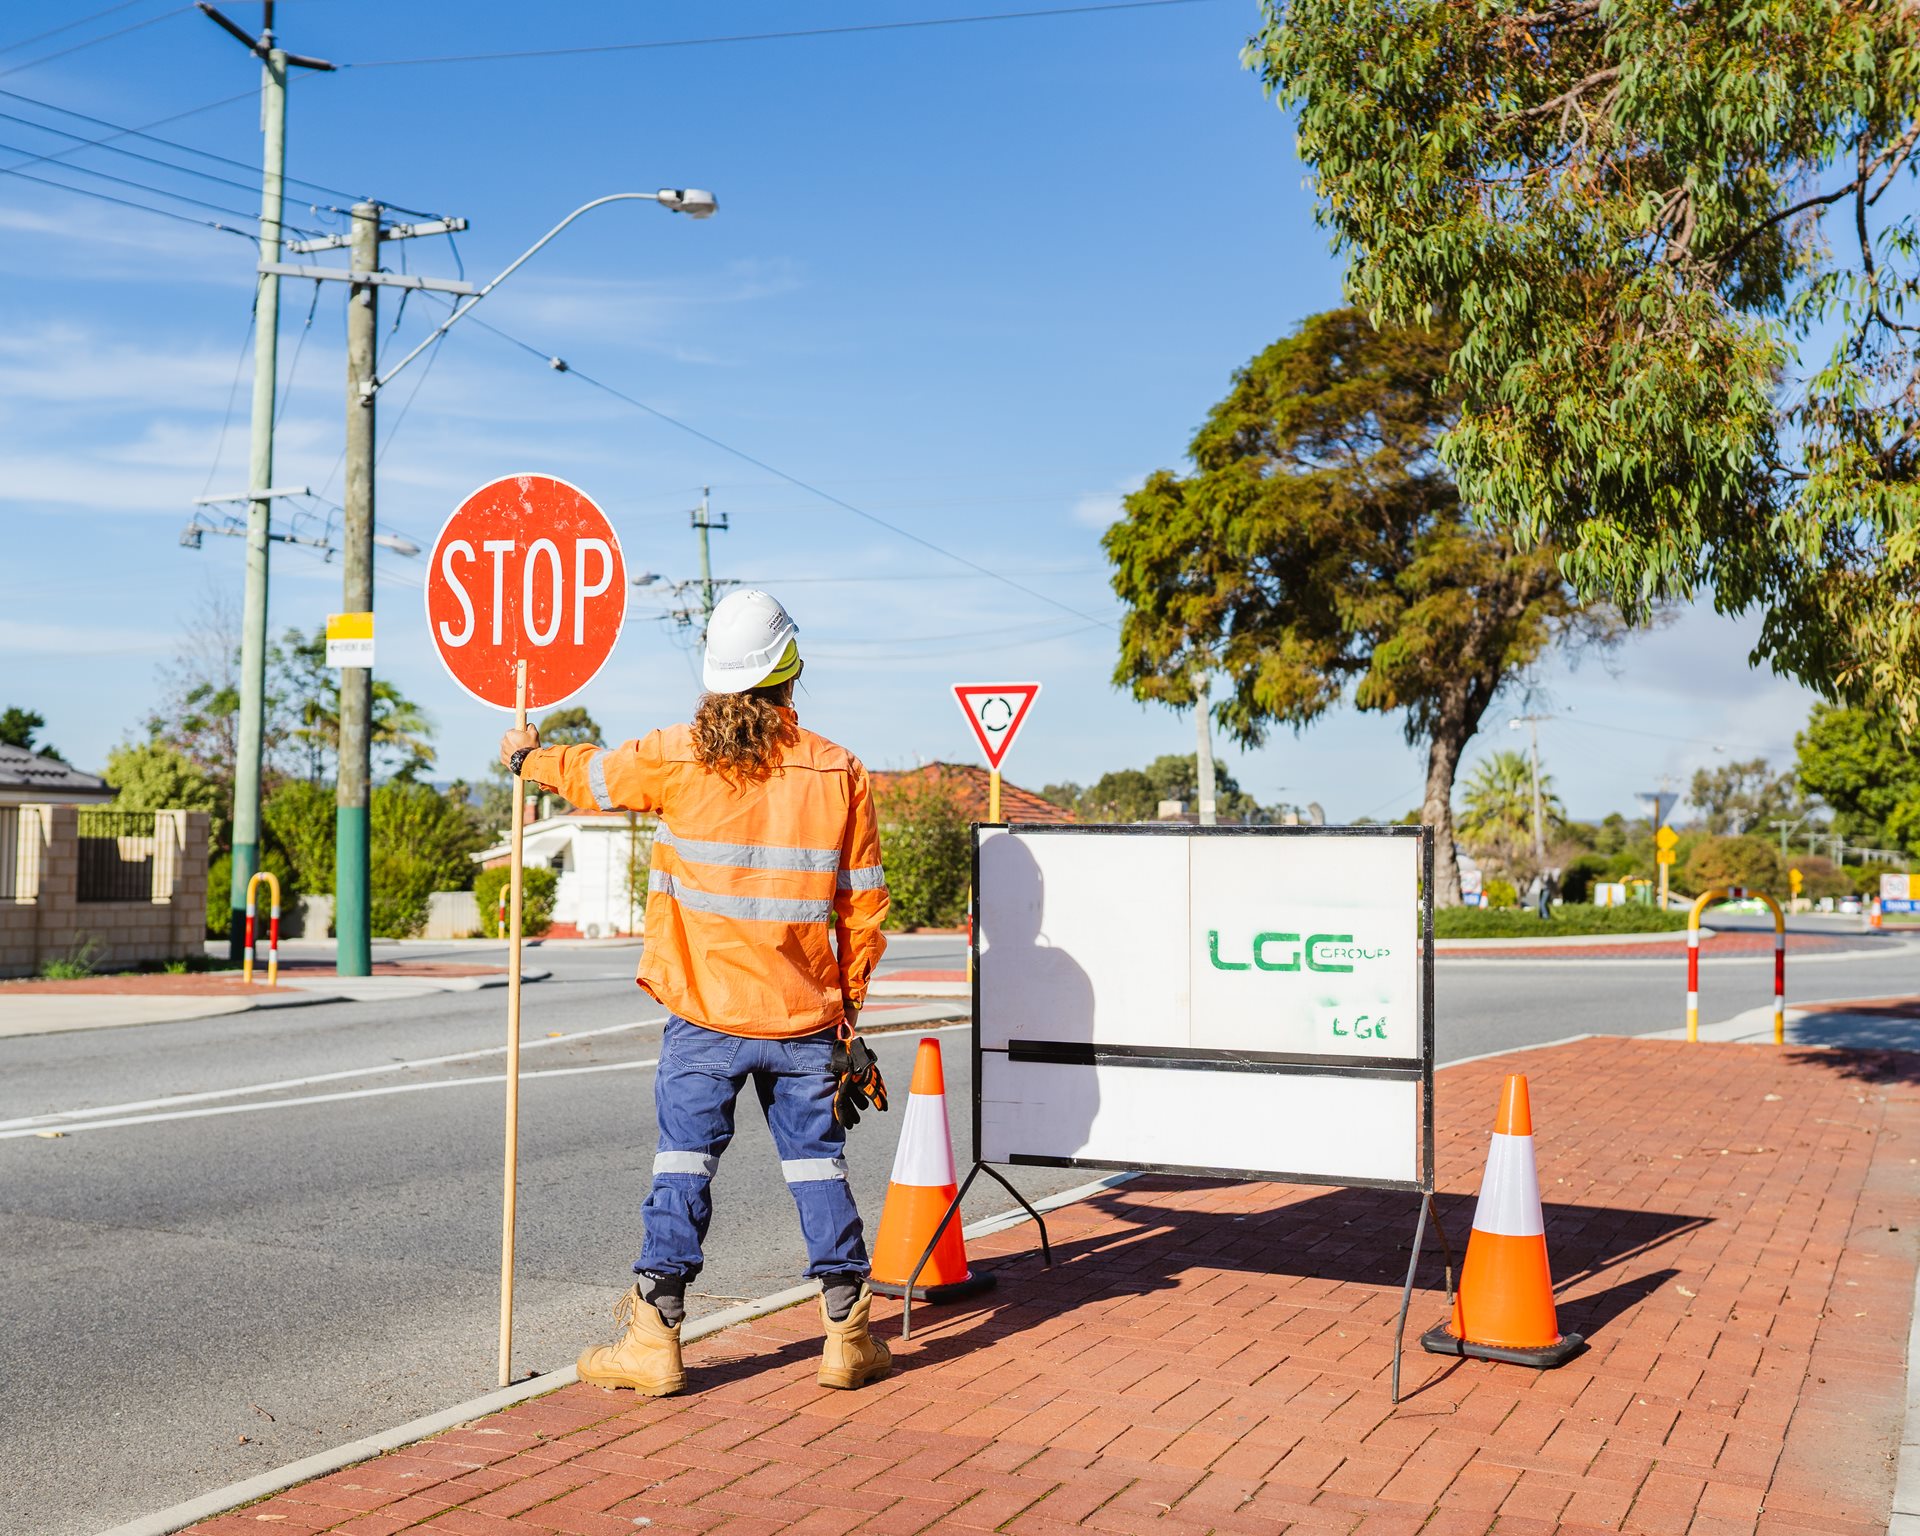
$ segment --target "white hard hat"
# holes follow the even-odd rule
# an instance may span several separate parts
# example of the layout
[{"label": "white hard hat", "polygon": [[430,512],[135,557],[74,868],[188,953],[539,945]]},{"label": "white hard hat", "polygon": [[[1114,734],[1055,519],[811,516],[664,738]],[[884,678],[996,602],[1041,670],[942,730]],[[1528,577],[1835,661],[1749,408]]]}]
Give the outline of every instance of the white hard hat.
[{"label": "white hard hat", "polygon": [[762,684],[779,668],[789,649],[797,640],[799,629],[782,605],[769,594],[755,588],[731,593],[715,606],[708,623],[702,682],[711,693],[742,693]]}]

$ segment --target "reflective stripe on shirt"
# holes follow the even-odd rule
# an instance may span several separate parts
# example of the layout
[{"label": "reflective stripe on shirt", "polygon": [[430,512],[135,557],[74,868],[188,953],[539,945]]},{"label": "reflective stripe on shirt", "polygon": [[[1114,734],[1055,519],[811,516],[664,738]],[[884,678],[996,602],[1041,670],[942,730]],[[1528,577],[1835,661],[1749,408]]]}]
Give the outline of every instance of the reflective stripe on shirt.
[{"label": "reflective stripe on shirt", "polygon": [[844,891],[886,889],[886,880],[883,866],[877,865],[856,869],[841,868],[837,872],[837,888]]},{"label": "reflective stripe on shirt", "polygon": [[605,775],[605,763],[609,753],[605,750],[598,750],[589,758],[588,771],[589,787],[599,809],[610,812],[616,808],[609,791]]},{"label": "reflective stripe on shirt", "polygon": [[649,874],[648,888],[650,892],[664,894],[686,908],[740,920],[803,924],[831,924],[834,920],[832,903],[823,900],[727,895],[700,890],[667,873],[655,870]]},{"label": "reflective stripe on shirt", "polygon": [[684,859],[690,862],[745,869],[826,873],[837,869],[840,850],[789,847],[699,840],[678,837],[662,824],[655,833],[654,844],[672,848]]}]

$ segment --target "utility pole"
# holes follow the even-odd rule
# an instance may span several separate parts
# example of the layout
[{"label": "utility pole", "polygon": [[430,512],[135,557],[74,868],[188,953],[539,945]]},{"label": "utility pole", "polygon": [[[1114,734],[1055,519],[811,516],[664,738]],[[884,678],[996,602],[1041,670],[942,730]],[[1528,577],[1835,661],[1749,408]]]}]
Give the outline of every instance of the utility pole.
[{"label": "utility pole", "polygon": [[1545,719],[1552,719],[1552,715],[1530,713],[1509,721],[1510,728],[1517,728],[1522,722],[1529,726],[1531,737],[1530,759],[1532,796],[1532,829],[1536,872],[1545,872],[1544,809],[1540,770],[1538,739],[1538,724]]},{"label": "utility pole", "polygon": [[692,514],[692,524],[699,538],[702,599],[701,642],[704,646],[708,626],[715,606],[715,584],[711,571],[709,530],[728,531],[728,514],[721,513],[717,521],[712,519],[709,510],[710,487],[703,487],[702,503]]},{"label": "utility pole", "polygon": [[260,795],[264,726],[264,678],[267,641],[272,468],[276,386],[279,275],[265,269],[279,263],[282,242],[287,72],[290,66],[331,72],[332,63],[288,53],[274,45],[274,0],[265,0],[262,31],[257,39],[202,0],[197,8],[261,60],[262,183],[258,241],[260,266],[255,303],[255,355],[251,410],[245,578],[239,708],[234,785],[232,873],[230,891],[229,958],[238,960],[244,947],[246,890],[259,864]]},{"label": "utility pole", "polygon": [[[335,898],[336,972],[343,977],[370,975],[370,896],[371,667],[341,668],[336,816],[336,887]],[[353,613],[373,611],[375,394],[374,388],[379,284],[350,280],[347,314],[347,367],[343,537],[343,611]],[[352,273],[374,273],[379,267],[380,205],[363,201],[352,208],[350,267]]]},{"label": "utility pole", "polygon": [[1789,859],[1788,834],[1806,819],[1803,817],[1793,821],[1779,820],[1770,821],[1770,825],[1778,831],[1780,840],[1780,856],[1783,863]]},{"label": "utility pole", "polygon": [[1196,757],[1197,767],[1198,820],[1201,826],[1217,825],[1216,774],[1210,734],[1210,688],[1208,673],[1201,668],[1195,674]]}]

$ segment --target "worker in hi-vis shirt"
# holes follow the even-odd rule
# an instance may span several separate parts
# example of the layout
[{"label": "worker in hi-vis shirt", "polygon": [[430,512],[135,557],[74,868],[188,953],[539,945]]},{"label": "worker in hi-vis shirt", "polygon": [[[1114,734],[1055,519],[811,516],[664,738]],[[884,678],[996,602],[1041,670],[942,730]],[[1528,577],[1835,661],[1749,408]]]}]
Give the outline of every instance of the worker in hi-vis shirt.
[{"label": "worker in hi-vis shirt", "polygon": [[[665,1396],[685,1386],[679,1339],[688,1282],[698,1275],[712,1210],[710,1182],[733,1134],[736,1097],[751,1079],[777,1148],[809,1252],[808,1276],[819,1278],[826,1342],[818,1380],[825,1386],[854,1388],[889,1372],[891,1355],[869,1330],[868,1256],[844,1158],[845,1127],[868,1102],[846,1069],[847,1050],[872,1063],[850,1031],[886,942],[880,928],[890,906],[867,772],[849,751],[799,726],[791,695],[802,668],[797,627],[779,602],[763,591],[741,590],[726,597],[710,615],[704,662],[705,688],[692,720],[617,746],[540,746],[533,727],[508,731],[501,756],[514,775],[561,794],[577,806],[656,815],[639,984],[668,1009],[655,1084],[659,1136],[635,1285],[614,1308],[625,1329],[619,1341],[583,1352],[577,1368],[583,1381]],[[884,1086],[871,1071],[872,1098],[884,1108]]]}]

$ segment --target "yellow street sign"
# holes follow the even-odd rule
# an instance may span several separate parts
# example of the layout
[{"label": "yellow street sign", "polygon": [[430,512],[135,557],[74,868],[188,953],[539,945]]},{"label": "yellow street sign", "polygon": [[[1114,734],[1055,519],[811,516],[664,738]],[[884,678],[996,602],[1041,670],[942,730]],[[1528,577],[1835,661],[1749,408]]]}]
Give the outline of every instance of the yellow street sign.
[{"label": "yellow street sign", "polygon": [[1655,835],[1655,843],[1662,851],[1671,851],[1677,843],[1678,837],[1671,826],[1662,825]]},{"label": "yellow street sign", "polygon": [[1663,847],[1656,852],[1656,860],[1659,865],[1672,865],[1676,860],[1676,855],[1671,847]]},{"label": "yellow street sign", "polygon": [[335,668],[354,667],[371,667],[374,662],[374,615],[370,612],[329,614],[326,625],[326,666]]}]

